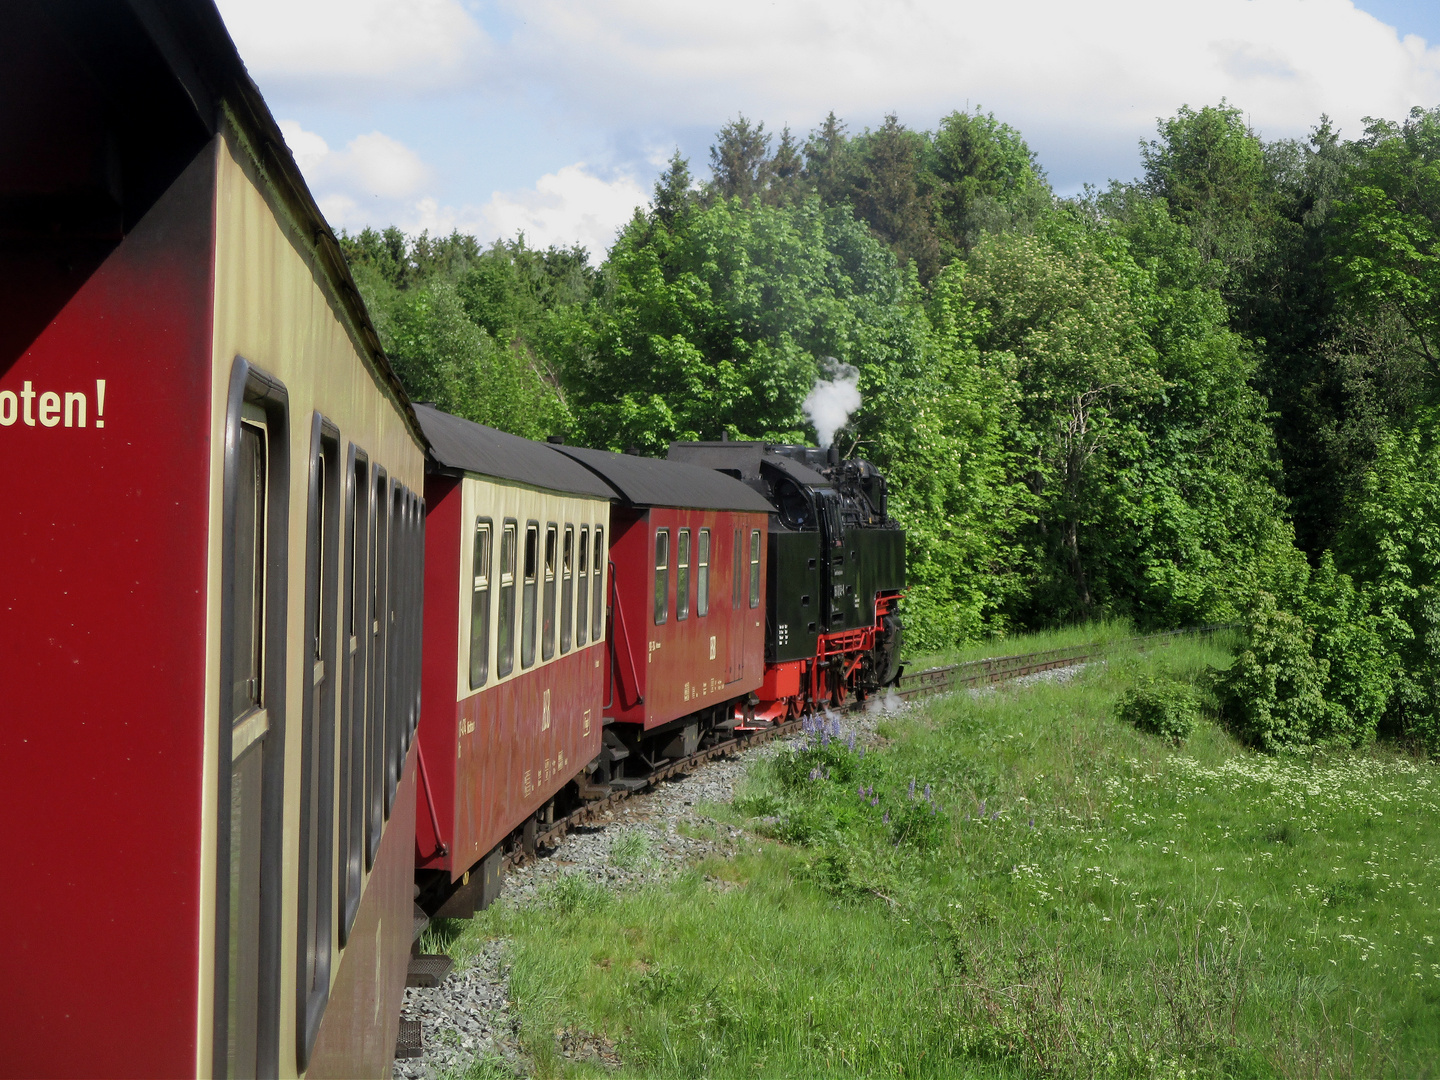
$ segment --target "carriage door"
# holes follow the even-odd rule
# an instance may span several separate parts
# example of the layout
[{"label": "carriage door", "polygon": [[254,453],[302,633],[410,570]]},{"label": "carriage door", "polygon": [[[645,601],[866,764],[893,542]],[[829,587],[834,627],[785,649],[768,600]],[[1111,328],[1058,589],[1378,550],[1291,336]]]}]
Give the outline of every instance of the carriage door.
[{"label": "carriage door", "polygon": [[748,584],[745,579],[746,562],[744,533],[742,529],[734,528],[732,537],[731,550],[731,599],[725,636],[726,640],[726,682],[731,683],[740,680],[744,674],[745,621],[747,613]]},{"label": "carriage door", "polygon": [[283,779],[288,471],[286,398],[284,388],[240,359],[232,377],[226,429],[223,490],[218,794],[213,1071],[217,1076],[250,1077],[275,1073],[278,1055],[280,894]]}]

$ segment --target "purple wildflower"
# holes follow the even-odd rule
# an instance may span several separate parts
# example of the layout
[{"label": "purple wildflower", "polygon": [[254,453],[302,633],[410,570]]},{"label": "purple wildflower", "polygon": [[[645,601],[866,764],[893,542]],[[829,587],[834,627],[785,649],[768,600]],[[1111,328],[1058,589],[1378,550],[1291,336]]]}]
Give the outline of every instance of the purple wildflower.
[{"label": "purple wildflower", "polygon": [[1034,829],[1034,820],[1031,816],[1028,823],[1028,827]]},{"label": "purple wildflower", "polygon": [[862,784],[857,790],[857,795],[861,797],[865,797],[866,793],[865,787]]},{"label": "purple wildflower", "polygon": [[979,816],[984,817],[986,812],[985,809],[985,803],[982,799],[979,806]]},{"label": "purple wildflower", "polygon": [[853,728],[849,733],[847,739],[847,744],[849,751],[854,752],[855,748],[856,734]]},{"label": "purple wildflower", "polygon": [[839,738],[841,733],[839,718],[836,717],[832,719],[831,726],[831,733],[833,738]]},{"label": "purple wildflower", "polygon": [[931,785],[927,782],[924,789],[924,798],[928,801],[933,801],[932,790]]},{"label": "purple wildflower", "polygon": [[890,819],[890,815],[887,809],[882,816],[882,822],[888,824]]},{"label": "purple wildflower", "polygon": [[878,797],[876,797],[871,799],[870,806],[878,806],[879,802]]},{"label": "purple wildflower", "polygon": [[1001,813],[997,810],[990,815],[992,820],[998,819]]},{"label": "purple wildflower", "polygon": [[915,795],[915,780],[912,778],[909,783],[908,792],[908,798],[913,799]]}]

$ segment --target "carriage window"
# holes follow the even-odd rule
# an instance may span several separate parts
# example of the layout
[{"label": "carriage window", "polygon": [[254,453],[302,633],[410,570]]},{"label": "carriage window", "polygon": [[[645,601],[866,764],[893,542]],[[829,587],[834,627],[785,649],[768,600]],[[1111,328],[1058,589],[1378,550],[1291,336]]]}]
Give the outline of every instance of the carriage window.
[{"label": "carriage window", "polygon": [[514,664],[515,606],[515,581],[518,538],[517,534],[518,526],[516,520],[504,521],[500,551],[499,604],[497,634],[497,673],[500,678],[511,674]]},{"label": "carriage window", "polygon": [[743,535],[741,529],[734,529],[732,554],[733,558],[732,577],[732,610],[737,610],[741,607],[742,585]]},{"label": "carriage window", "polygon": [[591,585],[592,590],[591,641],[602,641],[605,633],[604,572],[608,553],[604,541],[604,527],[598,526],[594,530]]},{"label": "carriage window", "polygon": [[557,532],[557,527],[553,522],[546,526],[544,572],[543,603],[542,658],[546,660],[551,659],[555,653],[556,621]]},{"label": "carriage window", "polygon": [[589,528],[583,525],[580,529],[577,558],[578,580],[576,587],[577,608],[575,618],[576,646],[584,646],[587,642],[589,586]]},{"label": "carriage window", "polygon": [[298,915],[297,997],[301,1007],[302,1026],[299,1043],[300,1066],[305,1068],[329,996],[331,959],[332,861],[334,830],[334,705],[335,635],[338,544],[338,429],[316,414],[312,436],[306,558],[306,601],[308,631],[301,670],[308,676],[302,714]]},{"label": "carriage window", "polygon": [[761,535],[759,530],[752,530],[750,534],[750,592],[749,607],[754,608],[759,607],[760,595],[760,565]]},{"label": "carriage window", "polygon": [[[297,850],[287,845],[281,824],[285,782],[283,750],[286,728],[289,460],[288,402],[284,386],[238,357],[231,374],[225,424],[222,536],[223,547],[218,737],[214,880],[215,911],[212,1070],[219,1074],[254,1075],[276,1069],[273,1047],[279,1031],[280,953],[283,907],[272,902],[286,873],[285,856]],[[312,645],[310,610],[296,622],[302,633],[302,650]]]},{"label": "carriage window", "polygon": [[567,524],[564,529],[561,560],[560,633],[560,650],[562,654],[568,652],[572,646],[572,631],[574,615],[574,549],[575,531],[573,526]]},{"label": "carriage window", "polygon": [[340,800],[339,843],[342,856],[340,944],[344,947],[358,912],[363,870],[362,840],[364,833],[364,766],[366,689],[367,602],[370,591],[367,574],[367,548],[369,536],[369,467],[363,451],[355,450],[346,490],[345,618],[340,663],[343,671],[340,746]]},{"label": "carriage window", "polygon": [[689,529],[680,529],[677,537],[676,594],[676,621],[687,620],[689,613],[690,541],[691,533]]},{"label": "carriage window", "polygon": [[374,471],[373,504],[373,540],[369,547],[371,593],[369,609],[370,655],[366,755],[366,786],[367,868],[372,867],[378,851],[383,826],[385,763],[385,720],[387,713],[388,627],[389,549],[393,539],[389,509],[391,484],[384,469],[377,466]]},{"label": "carriage window", "polygon": [[390,561],[388,571],[387,602],[381,617],[385,619],[388,649],[387,668],[385,738],[385,771],[384,814],[389,817],[402,763],[403,726],[408,724],[404,671],[404,627],[401,618],[401,596],[405,583],[405,559],[408,535],[406,506],[409,493],[397,480],[392,487]]},{"label": "carriage window", "polygon": [[491,551],[492,523],[489,519],[476,519],[472,563],[472,580],[470,646],[470,689],[477,689],[484,685],[488,676],[489,648]]},{"label": "carriage window", "polygon": [[521,666],[526,667],[533,665],[535,658],[537,602],[537,581],[539,570],[539,522],[528,522],[525,535],[522,598]]},{"label": "carriage window", "polygon": [[709,569],[711,533],[709,529],[701,529],[699,533],[696,570],[697,578],[697,615],[703,617],[708,614],[709,600]]},{"label": "carriage window", "polygon": [[666,623],[668,619],[669,534],[668,530],[657,530],[655,545],[655,569],[654,624],[659,625]]}]

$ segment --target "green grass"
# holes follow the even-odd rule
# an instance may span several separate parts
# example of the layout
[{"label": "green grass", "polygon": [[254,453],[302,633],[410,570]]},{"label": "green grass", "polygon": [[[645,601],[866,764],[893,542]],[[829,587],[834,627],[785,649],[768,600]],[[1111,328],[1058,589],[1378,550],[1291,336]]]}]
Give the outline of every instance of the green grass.
[{"label": "green grass", "polygon": [[852,754],[841,740],[756,767],[729,815],[755,836],[735,859],[712,859],[672,884],[618,894],[566,878],[535,908],[496,905],[449,945],[459,955],[485,935],[509,938],[523,1037],[541,1076],[599,1074],[556,1056],[554,1030],[573,1024],[615,1040],[628,1075],[694,1076],[1335,1077],[1434,1075],[1440,1055],[1440,974],[1435,767],[1381,750],[1332,758],[1272,759],[1243,750],[1208,720],[1178,749],[1114,719],[1115,700],[1141,675],[1191,679],[1229,657],[1216,643],[1190,639],[1146,655],[1119,655],[1070,683],[957,695],[885,724],[885,747]]},{"label": "green grass", "polygon": [[1128,619],[1109,619],[1013,637],[1000,637],[960,648],[915,654],[905,658],[906,669],[913,671],[972,660],[1074,647],[1098,643],[1104,645],[1116,644],[1138,634],[1133,625]]}]

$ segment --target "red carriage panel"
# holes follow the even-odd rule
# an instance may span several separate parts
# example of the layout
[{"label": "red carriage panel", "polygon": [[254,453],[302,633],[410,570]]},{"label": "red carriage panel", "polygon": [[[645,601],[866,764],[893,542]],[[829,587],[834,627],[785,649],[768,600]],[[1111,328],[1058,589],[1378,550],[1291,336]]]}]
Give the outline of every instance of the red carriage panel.
[{"label": "red carriage panel", "polygon": [[[14,1021],[0,1026],[0,1070],[19,1075],[169,1075],[194,1072],[201,822],[189,809],[201,805],[209,469],[202,448],[208,441],[213,152],[207,147],[90,276],[78,275],[68,300],[22,352],[0,356],[0,521],[8,566],[0,581],[0,683],[6,688],[0,754],[8,766],[0,807],[6,821],[36,824],[0,830],[0,1010]],[[54,929],[92,927],[93,935]]]},{"label": "red carriage panel", "polygon": [[[761,513],[652,507],[617,511],[612,551],[614,595],[622,614],[613,619],[611,685],[607,690],[607,717],[651,729],[748,694],[760,686],[764,672],[764,631],[765,559],[750,560],[752,543],[763,553],[768,519]],[[702,541],[707,545],[703,579],[701,573]]]}]

